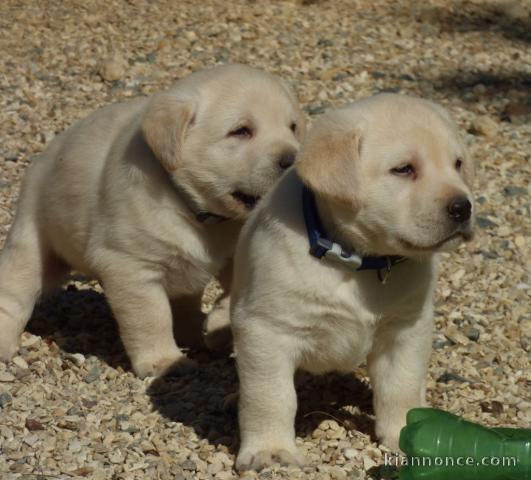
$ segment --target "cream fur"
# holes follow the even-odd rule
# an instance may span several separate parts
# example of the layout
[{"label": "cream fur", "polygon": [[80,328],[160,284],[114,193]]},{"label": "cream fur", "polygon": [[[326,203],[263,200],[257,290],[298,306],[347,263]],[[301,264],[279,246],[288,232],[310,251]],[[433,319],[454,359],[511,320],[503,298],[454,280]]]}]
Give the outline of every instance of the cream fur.
[{"label": "cream fur", "polygon": [[[310,131],[295,168],[282,178],[253,214],[242,231],[237,249],[232,300],[232,322],[240,381],[239,413],[241,445],[236,464],[239,469],[260,469],[276,462],[301,465],[306,461],[295,445],[294,421],[297,405],[293,376],[297,368],[320,374],[331,371],[349,372],[366,360],[374,394],[376,432],[381,441],[394,449],[398,448],[399,433],[408,409],[425,404],[425,383],[432,342],[432,309],[436,270],[436,252],[471,236],[474,218],[459,227],[448,219],[447,203],[458,194],[470,198],[471,164],[453,122],[442,108],[424,100],[394,95],[378,95],[325,114]],[[375,271],[352,272],[339,265],[310,256],[301,203],[302,182],[310,185],[316,196],[317,206],[330,237],[348,249],[375,255],[405,255],[408,260],[393,267],[387,282],[382,285]],[[419,175],[406,178],[392,173],[390,169],[413,161]],[[460,170],[455,169],[457,157],[464,161]],[[457,231],[456,239],[446,239]]]},{"label": "cream fur", "polygon": [[[257,197],[265,194],[283,171],[278,162],[286,152],[294,153],[304,132],[304,118],[291,91],[281,81],[263,71],[233,64],[199,72],[182,80],[166,92],[102,108],[58,136],[29,169],[23,184],[17,214],[0,258],[0,359],[8,360],[17,349],[18,340],[41,293],[58,283],[71,267],[101,281],[119,326],[121,337],[136,373],[142,376],[160,375],[172,368],[186,369],[193,366],[175,343],[172,327],[172,310],[178,323],[192,320],[182,316],[199,307],[199,299],[206,282],[230,262],[240,228],[250,209],[233,195],[236,190]],[[198,222],[192,210],[204,210],[226,217],[227,221],[209,225]],[[230,133],[241,126],[249,126],[253,136],[238,136]]]}]

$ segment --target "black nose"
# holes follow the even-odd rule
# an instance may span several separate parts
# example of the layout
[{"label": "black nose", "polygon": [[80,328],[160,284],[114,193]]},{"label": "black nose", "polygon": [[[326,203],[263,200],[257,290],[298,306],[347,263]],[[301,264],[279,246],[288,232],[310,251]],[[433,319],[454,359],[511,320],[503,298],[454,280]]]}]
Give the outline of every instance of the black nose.
[{"label": "black nose", "polygon": [[283,169],[286,169],[292,166],[295,161],[295,152],[291,151],[286,151],[281,154],[281,155],[278,162],[279,166]]},{"label": "black nose", "polygon": [[461,223],[466,221],[470,219],[471,215],[472,206],[470,201],[465,197],[456,197],[452,199],[448,205],[447,210],[450,217],[453,221]]}]

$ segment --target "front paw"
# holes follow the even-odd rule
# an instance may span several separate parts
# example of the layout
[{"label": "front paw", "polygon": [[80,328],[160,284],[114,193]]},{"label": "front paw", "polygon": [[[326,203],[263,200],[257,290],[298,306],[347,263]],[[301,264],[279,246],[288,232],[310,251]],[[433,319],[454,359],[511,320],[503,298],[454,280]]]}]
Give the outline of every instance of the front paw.
[{"label": "front paw", "polygon": [[376,434],[378,438],[380,443],[384,445],[393,451],[399,451],[399,439],[401,430],[406,424],[406,420],[404,415],[404,418],[396,418],[392,420],[385,423],[377,421],[376,430]]},{"label": "front paw", "polygon": [[168,376],[180,376],[192,373],[197,369],[197,363],[193,360],[189,359],[186,355],[181,353],[177,354],[144,359],[134,362],[132,362],[134,371],[140,378]]},{"label": "front paw", "polygon": [[295,466],[301,468],[305,466],[307,462],[306,457],[300,453],[295,445],[288,447],[274,447],[264,448],[264,446],[256,445],[256,447],[246,447],[242,448],[238,455],[235,466],[238,471],[254,470],[258,471],[276,464],[283,466]]}]

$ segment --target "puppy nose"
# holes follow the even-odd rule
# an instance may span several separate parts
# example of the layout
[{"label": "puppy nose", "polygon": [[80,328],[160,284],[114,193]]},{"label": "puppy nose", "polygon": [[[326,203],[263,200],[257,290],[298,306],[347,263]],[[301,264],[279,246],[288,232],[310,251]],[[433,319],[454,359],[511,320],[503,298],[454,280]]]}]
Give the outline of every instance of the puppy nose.
[{"label": "puppy nose", "polygon": [[470,201],[465,197],[454,197],[448,205],[447,210],[450,217],[453,221],[461,223],[466,221],[470,219],[471,215],[472,206]]},{"label": "puppy nose", "polygon": [[281,154],[281,155],[278,162],[279,166],[283,169],[286,169],[292,166],[295,160],[295,152],[291,151],[286,151]]}]

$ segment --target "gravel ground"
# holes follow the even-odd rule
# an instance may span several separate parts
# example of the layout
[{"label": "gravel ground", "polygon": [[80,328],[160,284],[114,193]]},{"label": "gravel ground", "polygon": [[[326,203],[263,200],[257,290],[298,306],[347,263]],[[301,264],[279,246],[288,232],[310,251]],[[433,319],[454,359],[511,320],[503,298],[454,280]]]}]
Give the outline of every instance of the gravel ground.
[{"label": "gravel ground", "polygon": [[[436,305],[436,332],[428,385],[430,403],[488,425],[530,427],[530,365],[529,361],[531,277],[530,167],[531,7],[528,1],[503,2],[434,0],[419,2],[403,0],[255,1],[181,1],[115,0],[43,1],[2,0],[0,8],[0,133],[0,236],[2,241],[12,221],[21,177],[28,164],[55,134],[100,105],[161,89],[194,70],[221,62],[243,62],[268,69],[292,81],[310,118],[328,107],[384,90],[416,94],[437,100],[449,108],[461,124],[478,161],[477,197],[479,229],[476,240],[443,259]],[[0,479],[88,478],[93,479],[234,479],[233,462],[238,443],[235,411],[223,407],[225,396],[238,388],[233,359],[200,352],[191,352],[201,365],[198,374],[174,380],[142,381],[132,375],[116,333],[115,326],[98,285],[75,277],[61,292],[38,306],[14,361],[0,365]],[[374,442],[370,392],[364,367],[353,376],[303,377],[299,389],[298,442],[312,462],[304,471],[276,468],[261,473],[247,472],[241,478],[363,479],[381,463],[386,450]]]}]

